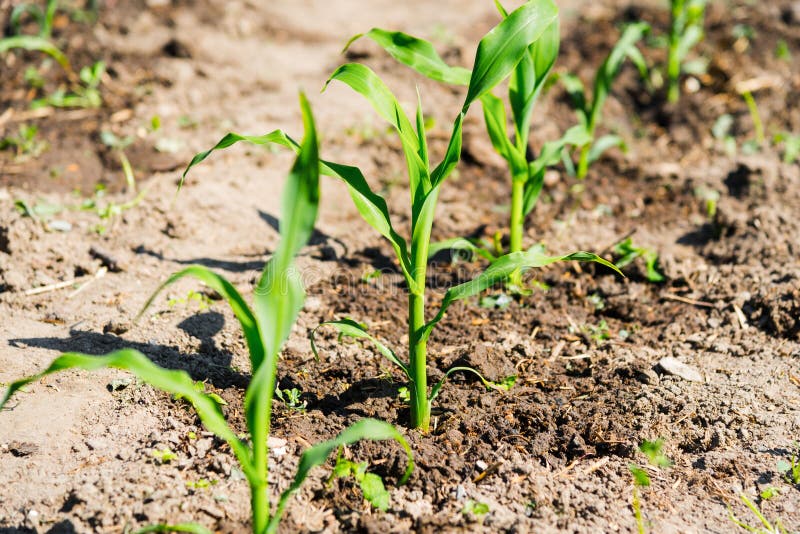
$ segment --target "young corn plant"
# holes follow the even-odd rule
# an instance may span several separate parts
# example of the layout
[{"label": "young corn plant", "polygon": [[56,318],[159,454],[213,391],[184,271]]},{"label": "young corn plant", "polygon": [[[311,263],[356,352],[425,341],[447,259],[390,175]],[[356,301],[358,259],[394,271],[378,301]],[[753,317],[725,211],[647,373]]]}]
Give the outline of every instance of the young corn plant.
[{"label": "young corn plant", "polygon": [[[464,103],[454,122],[452,134],[443,158],[435,167],[430,162],[421,103],[418,104],[414,124],[408,117],[391,91],[373,71],[364,65],[351,63],[338,67],[326,83],[342,82],[366,98],[377,113],[390,123],[400,139],[408,170],[412,218],[410,244],[394,229],[385,199],[373,191],[358,168],[326,161],[321,161],[321,173],[341,179],[347,186],[356,207],[364,219],[391,243],[406,283],[408,295],[408,358],[405,362],[393,351],[369,334],[361,324],[348,319],[323,323],[334,327],[343,335],[370,340],[382,355],[398,366],[409,382],[411,426],[427,432],[430,425],[431,406],[448,376],[457,371],[474,372],[487,387],[509,388],[508,381],[498,385],[485,380],[475,369],[463,367],[450,368],[441,380],[429,388],[427,369],[427,343],[433,329],[444,317],[447,309],[455,301],[471,297],[505,280],[517,270],[543,266],[562,260],[595,261],[615,269],[612,264],[593,254],[582,252],[561,256],[547,256],[541,246],[497,258],[482,274],[473,280],[450,288],[444,295],[438,312],[429,320],[426,316],[426,276],[431,247],[430,237],[440,188],[460,160],[463,119],[470,106],[507,77],[521,59],[557,17],[558,11],[552,0],[531,0],[510,14],[484,37],[479,44]],[[275,143],[297,150],[297,143],[279,129],[262,136],[245,136],[229,133],[212,149],[195,156],[190,167],[206,158],[213,151],[243,141],[261,145]],[[312,334],[312,349],[317,352]]]},{"label": "young corn plant", "polygon": [[668,101],[674,103],[680,100],[680,77],[684,70],[685,60],[690,51],[702,40],[704,34],[703,27],[705,11],[707,0],[670,0],[671,14],[671,20],[668,45],[667,74],[667,93]]},{"label": "young corn plant", "polygon": [[[191,266],[171,276],[146,303],[145,310],[163,288],[186,276],[196,278],[221,295],[227,301],[240,324],[250,353],[252,377],[244,398],[245,417],[250,436],[249,443],[244,441],[228,426],[217,401],[197,387],[186,372],[160,368],[138,351],[127,349],[99,357],[75,353],[65,354],[57,358],[43,373],[12,383],[0,405],[4,405],[13,394],[28,384],[54,372],[75,368],[90,370],[112,367],[130,371],[140,379],[191,403],[205,426],[230,445],[250,485],[253,533],[259,534],[275,532],[288,499],[301,485],[312,468],[325,462],[329,455],[340,447],[362,439],[384,440],[393,439],[400,443],[408,455],[408,467],[402,481],[406,480],[413,468],[410,448],[403,436],[390,424],[371,419],[363,419],[345,430],[335,438],[307,449],[302,455],[294,481],[281,495],[272,512],[268,492],[268,441],[280,348],[288,336],[305,299],[305,292],[293,259],[310,238],[316,218],[319,199],[319,165],[317,140],[310,108],[301,94],[301,104],[306,133],[284,191],[282,205],[284,218],[280,226],[281,240],[272,258],[266,265],[254,293],[254,306],[249,307],[237,289],[225,279],[203,266]],[[160,530],[175,530],[175,526]]]},{"label": "young corn plant", "polygon": [[651,28],[645,23],[633,23],[626,27],[622,35],[602,64],[595,76],[593,92],[590,99],[582,82],[577,76],[566,74],[560,78],[573,102],[580,126],[584,129],[588,141],[579,146],[580,151],[576,177],[580,179],[585,178],[590,164],[597,160],[605,151],[613,147],[624,146],[624,140],[616,135],[608,135],[595,139],[596,129],[602,119],[602,111],[614,80],[619,74],[625,60],[629,59],[634,63],[643,79],[648,74],[645,60],[636,45]]},{"label": "young corn plant", "polygon": [[[524,220],[535,206],[542,188],[546,168],[559,162],[566,145],[582,145],[590,141],[586,136],[585,129],[577,127],[568,130],[562,138],[545,144],[537,157],[533,157],[529,149],[529,137],[534,106],[546,82],[558,56],[560,43],[559,20],[556,16],[546,27],[539,38],[528,46],[512,69],[508,85],[508,100],[513,121],[513,138],[509,138],[508,131],[507,111],[502,99],[487,91],[480,96],[485,123],[493,148],[508,163],[512,185],[508,252],[515,253],[523,250]],[[433,80],[449,84],[469,86],[472,79],[472,71],[446,64],[430,42],[404,33],[374,28],[367,33],[354,36],[348,43],[345,49],[361,37],[370,38],[401,63]],[[436,251],[448,248],[467,249],[493,262],[498,253],[464,239],[458,238],[437,244]],[[509,280],[510,286],[519,288],[521,284],[520,271],[514,271]],[[495,5],[504,19],[510,15],[497,0]]]}]

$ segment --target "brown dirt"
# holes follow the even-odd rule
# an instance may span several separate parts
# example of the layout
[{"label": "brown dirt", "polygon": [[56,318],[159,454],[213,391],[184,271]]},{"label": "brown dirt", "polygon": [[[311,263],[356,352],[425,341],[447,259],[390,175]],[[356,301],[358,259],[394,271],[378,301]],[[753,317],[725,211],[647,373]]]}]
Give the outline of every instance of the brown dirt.
[{"label": "brown dirt", "polygon": [[[787,0],[764,4],[712,4],[702,53],[712,60],[697,89],[673,107],[642,89],[632,68],[625,70],[606,109],[605,128],[625,136],[630,151],[608,153],[579,185],[560,171],[528,222],[528,242],[544,241],[552,251],[590,250],[606,254],[623,235],[658,251],[666,282],[648,283],[641,262],[626,269],[627,279],[585,264],[560,265],[530,274],[548,286],[501,309],[482,308],[474,301],[456,303],[431,338],[431,378],[457,363],[474,366],[492,380],[518,373],[518,383],[509,393],[488,392],[473,378],[455,375],[438,398],[432,433],[407,432],[418,466],[408,485],[394,489],[388,513],[372,512],[350,480],[326,484],[327,472],[319,468],[287,510],[283,532],[635,532],[629,464],[647,465],[637,447],[643,440],[663,437],[672,468],[650,471],[653,485],[642,490],[642,511],[651,532],[734,532],[728,509],[751,524],[757,521],[737,498],[744,493],[792,532],[800,530],[800,492],[777,474],[777,461],[788,460],[800,430],[800,166],[781,163],[781,148],[770,144],[755,154],[728,155],[710,131],[719,114],[731,113],[738,144],[752,137],[752,122],[734,84],[760,75],[773,81],[755,96],[768,134],[800,130],[800,38],[797,7]],[[158,139],[180,140],[175,162],[211,144],[226,130],[261,133],[279,126],[297,132],[296,90],[303,86],[312,98],[327,158],[359,165],[387,193],[398,228],[408,221],[400,148],[358,98],[336,85],[320,96],[315,91],[341,60],[338,50],[349,35],[377,25],[431,37],[452,60],[468,63],[471,44],[496,20],[491,3],[438,2],[432,18],[427,3],[349,2],[323,3],[194,2],[109,4],[93,28],[65,26],[58,38],[84,37],[67,51],[89,62],[102,56],[109,64],[105,106],[89,117],[71,121],[62,110],[36,121],[51,147],[41,158],[19,164],[0,151],[0,311],[0,382],[33,373],[64,350],[101,354],[120,347],[136,347],[161,365],[186,370],[228,401],[227,416],[242,430],[241,399],[249,378],[246,350],[231,313],[217,300],[186,298],[195,283],[179,283],[136,325],[130,322],[160,280],[187,263],[209,264],[242,288],[250,287],[277,240],[278,192],[291,159],[285,154],[243,148],[217,155],[195,171],[173,205],[177,173],[148,162]],[[32,385],[0,418],[0,532],[117,532],[155,522],[196,521],[223,532],[240,532],[248,526],[248,489],[226,446],[203,431],[187,406],[117,372],[97,374],[66,373]],[[287,486],[302,450],[365,415],[405,424],[408,412],[396,396],[401,378],[367,345],[336,341],[333,332],[320,332],[321,360],[313,360],[306,334],[322,321],[346,315],[369,324],[373,333],[401,352],[408,339],[402,326],[406,301],[390,248],[361,221],[340,184],[326,181],[318,233],[300,259],[310,297],[284,352],[279,384],[300,389],[308,409],[298,413],[278,403],[273,435],[289,440],[284,454],[272,454],[272,494]],[[442,192],[435,237],[491,236],[505,225],[509,189],[503,169],[492,156],[478,113],[471,114],[465,133],[465,161]],[[95,212],[65,209],[49,220],[26,217],[13,208],[15,199],[70,207],[80,202],[69,192],[122,176],[96,137],[105,127],[138,137],[129,155],[147,192],[143,202],[109,222],[99,236]],[[657,6],[571,2],[564,6],[564,41],[557,69],[590,78],[614,40],[619,22],[643,17],[661,33],[667,20]],[[352,53],[378,70],[404,102],[414,103],[414,81],[420,85],[427,112],[438,121],[430,140],[441,153],[460,93],[411,76],[369,43],[358,43]],[[534,149],[575,121],[563,91],[555,85],[542,100],[532,133]],[[395,445],[367,443],[349,449],[393,486],[404,463]],[[443,261],[431,268],[431,311],[444,287],[477,271],[479,264]],[[0,83],[0,105],[24,112],[20,63]],[[670,355],[700,371],[702,383],[667,374],[656,362]],[[80,277],[86,288],[26,296],[27,289]],[[697,187],[718,191],[717,213],[709,218]],[[51,184],[48,168],[69,167],[85,156],[76,173]],[[487,503],[490,510],[482,519],[462,512],[467,499]],[[733,26],[746,23],[756,32],[750,43],[735,42]],[[169,447],[179,460],[160,466],[152,453]],[[775,46],[782,38],[793,53],[790,61],[775,59]],[[772,500],[757,497],[770,484],[781,491]],[[162,118],[159,132],[145,130],[154,114]],[[131,197],[120,189],[106,197],[120,203]],[[53,219],[70,223],[67,233],[52,230]],[[384,274],[369,283],[360,278],[376,269]],[[657,62],[664,54],[648,47],[647,58]],[[128,108],[130,117],[114,123],[114,114]],[[104,263],[110,273],[94,277]]]}]

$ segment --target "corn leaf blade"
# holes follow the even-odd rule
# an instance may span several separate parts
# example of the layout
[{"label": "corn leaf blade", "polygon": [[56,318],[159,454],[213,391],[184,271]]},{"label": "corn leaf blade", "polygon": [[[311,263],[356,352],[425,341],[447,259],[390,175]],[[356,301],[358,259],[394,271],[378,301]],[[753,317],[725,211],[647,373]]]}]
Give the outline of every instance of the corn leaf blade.
[{"label": "corn leaf blade", "polygon": [[137,316],[137,321],[151,305],[154,300],[165,288],[186,277],[194,277],[222,296],[226,301],[240,324],[247,343],[250,355],[251,367],[254,371],[260,366],[265,354],[265,350],[255,316],[236,288],[223,277],[204,266],[194,264],[172,275],[156,289],[146,302]]},{"label": "corn leaf blade", "polygon": [[69,61],[62,51],[49,40],[40,36],[22,35],[0,39],[0,54],[12,49],[19,48],[31,51],[38,51],[46,54],[50,56],[68,73],[72,73],[71,65]]},{"label": "corn leaf blade", "polygon": [[356,339],[365,339],[371,342],[383,356],[402,370],[406,377],[410,379],[408,367],[402,362],[393,351],[368,332],[365,327],[349,318],[321,323],[310,334],[310,342],[312,351],[315,357],[319,357],[318,348],[316,344],[316,331],[323,326],[332,326],[339,332],[340,336],[350,337]]},{"label": "corn leaf blade", "polygon": [[539,245],[528,250],[509,254],[500,257],[478,276],[471,281],[451,287],[444,295],[439,311],[434,318],[423,327],[421,332],[416,333],[423,339],[427,339],[434,326],[443,318],[447,309],[453,302],[476,295],[500,282],[505,281],[514,271],[545,266],[560,261],[590,261],[599,263],[617,272],[622,275],[621,271],[612,263],[592,253],[581,251],[561,256],[549,256],[545,254],[543,246]]},{"label": "corn leaf blade", "polygon": [[357,39],[363,36],[371,39],[399,62],[413,69],[424,76],[436,81],[456,85],[468,85],[470,80],[471,72],[463,67],[453,67],[444,62],[431,43],[425,40],[400,32],[389,31],[378,28],[374,28],[365,34],[356,36],[349,42],[345,50]]},{"label": "corn leaf blade", "polygon": [[57,372],[72,369],[92,371],[108,368],[114,368],[129,371],[143,381],[158,389],[174,395],[179,395],[191,403],[206,428],[228,443],[242,466],[244,472],[250,479],[254,474],[251,466],[249,450],[229,427],[219,410],[219,406],[210,396],[196,390],[194,381],[185,371],[163,369],[155,364],[143,354],[133,349],[123,349],[104,356],[95,356],[77,353],[67,353],[55,359],[48,368],[36,375],[13,382],[7,390],[0,405],[1,409],[14,394],[26,385]]},{"label": "corn leaf blade", "polygon": [[481,39],[476,54],[468,91],[463,108],[467,109],[470,105],[508,76],[527,51],[529,45],[536,41],[553,21],[558,17],[558,10],[552,0],[531,0],[511,13]]}]

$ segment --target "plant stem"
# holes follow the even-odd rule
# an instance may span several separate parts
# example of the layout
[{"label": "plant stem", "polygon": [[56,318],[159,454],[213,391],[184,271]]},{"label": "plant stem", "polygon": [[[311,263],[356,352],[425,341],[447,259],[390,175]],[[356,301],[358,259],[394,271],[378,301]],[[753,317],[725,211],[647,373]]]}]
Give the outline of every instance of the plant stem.
[{"label": "plant stem", "polygon": [[681,33],[683,32],[685,23],[682,19],[682,13],[684,4],[683,0],[671,0],[671,21],[668,50],[667,69],[668,90],[667,93],[668,102],[675,103],[679,101],[680,95],[680,77],[681,71],[680,58],[678,55],[678,47]]},{"label": "plant stem", "polygon": [[257,380],[259,372],[265,372],[269,369],[265,387],[258,392],[259,398],[254,403],[255,411],[251,429],[253,463],[256,474],[255,479],[249,480],[251,491],[251,504],[253,523],[253,533],[262,534],[267,531],[270,517],[269,511],[268,478],[268,439],[270,431],[272,400],[275,387],[277,368],[277,355],[271,358],[267,357],[251,380]]},{"label": "plant stem", "polygon": [[760,148],[765,144],[765,138],[764,129],[754,97],[750,91],[743,91],[742,95],[746,103],[754,125],[756,142]]},{"label": "plant stem", "polygon": [[429,246],[434,213],[438,193],[438,189],[429,192],[431,202],[424,203],[429,208],[416,213],[412,225],[411,262],[411,272],[416,288],[409,292],[409,355],[411,427],[427,432],[430,424],[430,403],[428,399],[427,374],[427,338],[420,337],[425,325],[425,294]]},{"label": "plant stem", "polygon": [[[525,184],[524,180],[512,178],[512,188],[511,209],[509,225],[510,238],[509,249],[509,253],[518,252],[522,250],[522,238],[524,230],[524,215],[523,211],[524,193],[524,188]],[[521,271],[516,269],[509,277],[509,284],[521,287]]]},{"label": "plant stem", "polygon": [[634,483],[633,492],[632,506],[637,525],[637,530],[638,534],[645,534],[646,531],[641,511],[641,506],[639,498],[638,488]]},{"label": "plant stem", "polygon": [[409,329],[410,351],[410,363],[409,370],[412,378],[410,386],[411,418],[411,428],[418,428],[424,432],[428,432],[430,420],[430,404],[428,400],[426,359],[427,353],[427,340],[418,340],[418,334],[425,325],[425,297],[424,293],[419,294],[409,293]]},{"label": "plant stem", "polygon": [[576,175],[578,179],[584,179],[588,172],[588,165],[589,167],[588,157],[591,146],[591,143],[582,147],[580,153],[579,162]]}]

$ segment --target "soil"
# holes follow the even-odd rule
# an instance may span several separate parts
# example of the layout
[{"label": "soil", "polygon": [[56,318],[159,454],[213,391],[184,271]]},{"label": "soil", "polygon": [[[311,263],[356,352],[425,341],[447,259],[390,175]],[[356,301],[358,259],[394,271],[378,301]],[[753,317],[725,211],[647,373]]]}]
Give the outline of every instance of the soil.
[{"label": "soil", "polygon": [[[385,479],[392,495],[388,512],[372,511],[351,479],[326,482],[330,469],[317,469],[287,509],[282,532],[635,532],[631,463],[647,470],[652,484],[639,490],[643,518],[651,532],[735,532],[730,513],[753,526],[758,521],[739,499],[743,494],[790,532],[800,531],[800,488],[778,473],[778,462],[791,460],[800,426],[800,164],[782,162],[783,146],[771,140],[780,131],[800,132],[800,7],[792,0],[765,3],[713,2],[707,15],[707,36],[696,52],[709,60],[707,73],[690,79],[678,106],[643,87],[634,68],[625,67],[606,106],[603,130],[624,136],[628,152],[610,151],[577,183],[561,167],[549,173],[544,196],[528,221],[526,239],[559,253],[582,249],[613,256],[613,245],[625,237],[657,252],[665,282],[649,283],[641,258],[625,269],[626,278],[588,264],[560,264],[528,274],[536,290],[500,309],[478,299],[454,304],[430,340],[431,379],[458,363],[473,366],[490,379],[519,376],[510,392],[488,391],[470,376],[453,375],[437,400],[431,433],[406,432],[418,465],[407,486],[394,487],[406,464],[396,444],[363,442],[346,451]],[[325,158],[359,165],[375,187],[387,194],[396,227],[405,228],[409,219],[400,147],[359,98],[336,84],[318,95],[348,36],[378,25],[431,38],[448,59],[468,66],[475,41],[498,19],[490,2],[384,2],[146,1],[104,2],[94,25],[60,17],[54,36],[78,67],[102,59],[108,64],[99,110],[50,110],[37,119],[30,111],[25,67],[42,63],[36,54],[7,55],[0,64],[0,137],[14,134],[21,123],[34,124],[50,147],[35,159],[0,150],[0,383],[34,373],[64,350],[101,354],[122,347],[136,347],[160,365],[185,370],[228,402],[224,410],[237,431],[244,431],[241,403],[249,378],[248,357],[235,318],[217,297],[189,280],[173,286],[138,322],[133,319],[159,282],[186,264],[209,265],[248,293],[277,240],[278,196],[292,157],[284,153],[242,147],[216,154],[192,173],[176,198],[179,170],[194,152],[211,147],[227,130],[259,134],[278,128],[299,132],[297,89],[307,90],[317,118]],[[27,387],[0,416],[0,532],[126,532],[153,523],[197,522],[219,532],[242,532],[249,526],[249,490],[227,446],[204,430],[187,405],[115,371],[57,374]],[[405,297],[391,248],[360,219],[341,184],[327,180],[316,234],[299,259],[309,297],[282,355],[280,387],[301,389],[304,411],[276,401],[273,434],[287,444],[271,451],[271,494],[287,488],[302,450],[367,415],[406,425],[409,412],[398,396],[402,377],[370,347],[319,330],[320,360],[311,355],[307,334],[322,321],[347,316],[368,324],[372,333],[401,353],[408,342],[404,324]],[[510,189],[502,163],[493,154],[476,109],[465,123],[464,162],[443,189],[434,233],[437,240],[460,235],[490,238],[505,227]],[[588,83],[626,21],[644,19],[662,36],[668,21],[660,3],[561,2],[563,47],[556,71],[577,73]],[[442,154],[462,93],[410,75],[369,42],[357,42],[348,55],[375,68],[409,108],[416,100],[415,83],[435,124],[429,136],[434,153]],[[115,153],[98,140],[106,129],[135,140],[126,150],[144,198],[119,215],[105,219],[83,202],[123,204],[131,200]],[[557,83],[543,96],[533,123],[533,150],[575,122],[565,92]],[[431,314],[446,287],[479,271],[481,263],[444,259],[431,266]],[[757,78],[761,88],[754,93],[768,142],[750,154],[744,149],[755,128],[736,84]],[[638,446],[661,437],[672,467],[652,468]],[[732,115],[737,154],[712,135],[712,125],[725,113]],[[668,355],[693,368],[700,381],[671,374],[659,362]],[[49,67],[44,92],[66,83],[62,73]],[[663,61],[664,51],[649,45],[644,51],[651,65]],[[489,505],[486,515],[465,512],[469,500]],[[703,190],[719,194],[714,214],[708,211]],[[779,41],[788,44],[790,58],[775,57]],[[168,463],[157,458],[165,448],[178,456]],[[771,485],[780,491],[772,499],[759,495]],[[64,288],[28,294],[63,281]]]}]

